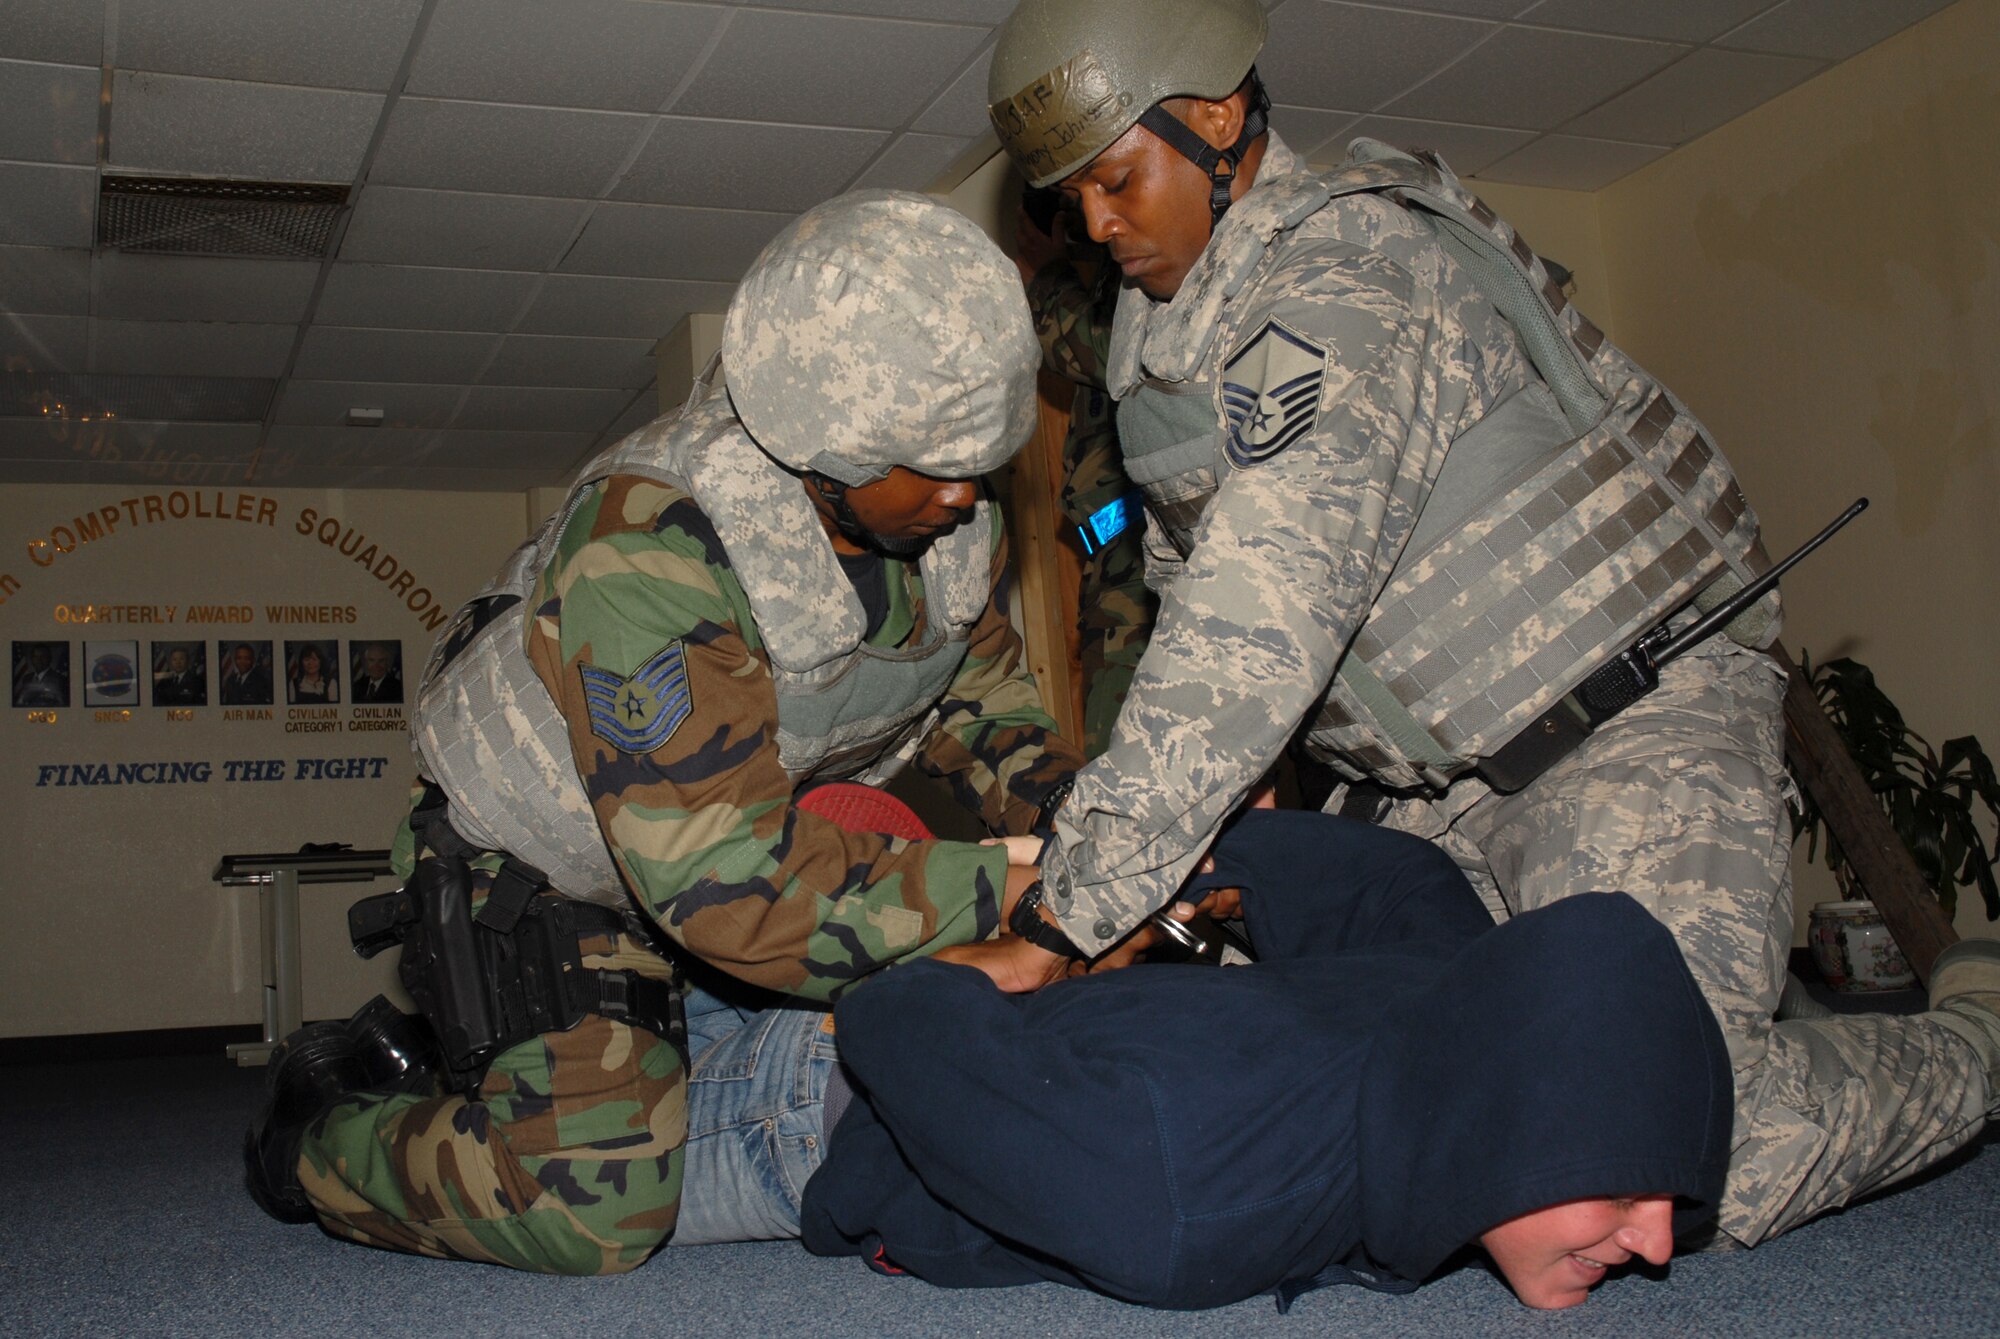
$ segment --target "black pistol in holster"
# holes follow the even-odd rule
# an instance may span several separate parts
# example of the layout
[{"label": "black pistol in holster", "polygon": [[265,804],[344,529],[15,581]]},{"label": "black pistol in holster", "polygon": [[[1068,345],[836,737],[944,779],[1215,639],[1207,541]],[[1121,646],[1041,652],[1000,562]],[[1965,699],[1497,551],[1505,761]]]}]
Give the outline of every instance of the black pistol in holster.
[{"label": "black pistol in holster", "polygon": [[[556,896],[505,898],[491,896],[477,915],[471,907],[471,868],[460,855],[436,855],[419,860],[414,876],[402,889],[360,900],[349,911],[349,930],[357,952],[366,959],[397,943],[403,950],[398,976],[438,1038],[449,1091],[474,1093],[492,1060],[504,1050],[543,1033],[570,1030],[591,1012],[653,1031],[685,1051],[685,1023],[678,994],[669,983],[626,972],[585,968],[580,941],[584,936],[619,933],[623,919],[611,909]],[[541,883],[538,873],[507,881],[519,886]]]},{"label": "black pistol in holster", "polygon": [[1598,669],[1494,753],[1480,760],[1478,771],[1497,792],[1510,795],[1526,786],[1578,747],[1596,728],[1657,688],[1660,669],[1721,630],[1776,586],[1781,577],[1868,507],[1868,499],[1861,498],[1810,540],[1677,635],[1663,621]]}]

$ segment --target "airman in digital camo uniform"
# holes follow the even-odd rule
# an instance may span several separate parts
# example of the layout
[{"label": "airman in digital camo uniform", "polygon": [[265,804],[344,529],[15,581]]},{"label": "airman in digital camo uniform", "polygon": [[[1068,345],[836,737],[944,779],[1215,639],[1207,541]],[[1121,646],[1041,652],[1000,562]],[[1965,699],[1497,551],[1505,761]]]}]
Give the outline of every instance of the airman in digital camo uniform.
[{"label": "airman in digital camo uniform", "polygon": [[1144,650],[1157,610],[1157,597],[1145,586],[1142,515],[1120,455],[1113,404],[1103,380],[1118,285],[1118,269],[1100,252],[1095,273],[1082,273],[1062,242],[1038,229],[1024,211],[1015,239],[1032,315],[1048,367],[1076,385],[1064,450],[1060,508],[1085,551],[1079,593],[1079,659],[1084,695],[1082,747],[1089,758],[1102,752]]},{"label": "airman in digital camo uniform", "polygon": [[1685,409],[1569,305],[1536,255],[1438,162],[1358,140],[1341,170],[1316,175],[1264,124],[1269,103],[1252,66],[1267,31],[1258,0],[1022,0],[998,36],[988,89],[995,129],[1031,186],[1059,185],[1124,272],[1108,372],[1128,469],[1146,492],[1148,558],[1167,579],[1162,614],[1106,753],[1079,773],[1040,869],[1070,945],[1100,955],[1164,904],[1294,735],[1344,778],[1378,787],[1387,809],[1347,786],[1329,803],[1435,840],[1459,860],[1498,916],[1594,889],[1627,891],[1672,930],[1724,1028],[1739,1100],[1721,1232],[1750,1245],[1931,1162],[1979,1130],[1993,1102],[2000,1024],[1974,997],[2000,1001],[1963,960],[1935,980],[1955,981],[1929,1015],[1774,1022],[1792,919],[1779,668],[1761,650],[1775,635],[1775,596],[1663,671],[1658,686],[1551,764],[1508,768],[1569,691],[1663,619],[1685,620],[1766,568],[1754,518],[1721,455]]},{"label": "airman in digital camo uniform", "polygon": [[[857,834],[793,805],[797,790],[827,777],[881,781],[908,762],[937,777],[996,834],[1026,832],[1082,759],[1052,728],[998,597],[1005,553],[999,517],[975,481],[1017,451],[1032,428],[1037,347],[1016,273],[996,247],[960,215],[917,195],[864,191],[810,210],[771,243],[740,287],[726,319],[719,384],[587,465],[567,502],[442,638],[425,674],[414,730],[424,784],[397,853],[412,892],[376,901],[382,935],[403,940],[403,977],[441,1035],[458,1092],[399,1062],[409,1030],[378,1003],[352,1021],[298,1033],[273,1060],[270,1105],[247,1146],[252,1192],[272,1213],[378,1247],[585,1275],[629,1269],[704,1212],[716,1220],[695,1237],[766,1235],[698,1197],[724,1194],[741,1167],[778,1167],[817,1144],[820,1099],[834,1061],[830,1027],[784,1031],[811,1040],[779,1056],[746,985],[819,1007],[891,962],[992,937],[1026,885],[999,846]],[[460,931],[476,948],[499,1037],[483,1065],[451,1053],[465,1015],[430,1008],[455,998],[449,940]],[[775,1116],[739,1129],[719,1111],[736,1081],[762,1083]],[[426,892],[456,856],[469,864],[469,904]],[[787,1125],[788,1090],[810,1096],[810,1128]],[[698,989],[683,980],[691,963],[721,970]],[[709,1165],[687,1152],[691,1113]]]}]

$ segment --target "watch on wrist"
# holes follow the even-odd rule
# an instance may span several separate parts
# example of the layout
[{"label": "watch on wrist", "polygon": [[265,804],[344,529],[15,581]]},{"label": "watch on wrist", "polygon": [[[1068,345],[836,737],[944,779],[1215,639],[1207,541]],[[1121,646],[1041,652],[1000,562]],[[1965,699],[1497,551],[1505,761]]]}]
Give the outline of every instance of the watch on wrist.
[{"label": "watch on wrist", "polygon": [[1008,930],[1043,950],[1080,962],[1087,958],[1060,928],[1044,920],[1039,913],[1044,901],[1043,884],[1038,878],[1019,898],[1008,922]]}]

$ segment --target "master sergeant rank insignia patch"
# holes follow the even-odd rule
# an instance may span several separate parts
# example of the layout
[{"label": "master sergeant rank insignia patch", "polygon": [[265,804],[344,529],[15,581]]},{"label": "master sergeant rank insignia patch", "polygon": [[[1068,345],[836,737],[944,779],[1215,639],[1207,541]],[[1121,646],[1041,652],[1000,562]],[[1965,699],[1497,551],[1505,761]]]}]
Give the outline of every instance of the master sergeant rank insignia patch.
[{"label": "master sergeant rank insignia patch", "polygon": [[1222,401],[1230,428],[1225,450],[1233,465],[1244,467],[1278,454],[1310,430],[1316,421],[1324,382],[1327,351],[1280,322],[1270,319],[1257,334],[1228,359],[1222,370]]},{"label": "master sergeant rank insignia patch", "polygon": [[631,754],[647,754],[664,744],[693,711],[683,643],[676,639],[626,677],[591,665],[579,665],[593,734],[618,750]]}]

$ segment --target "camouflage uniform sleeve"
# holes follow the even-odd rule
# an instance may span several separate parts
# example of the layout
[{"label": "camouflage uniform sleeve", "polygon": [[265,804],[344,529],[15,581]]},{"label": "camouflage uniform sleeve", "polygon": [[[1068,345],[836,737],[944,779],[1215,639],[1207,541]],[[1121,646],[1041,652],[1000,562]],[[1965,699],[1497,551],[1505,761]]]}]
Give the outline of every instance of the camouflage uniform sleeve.
[{"label": "camouflage uniform sleeve", "polygon": [[822,1001],[892,961],[987,937],[997,928],[1005,871],[1005,851],[962,842],[911,842],[849,832],[791,806],[792,788],[776,752],[777,706],[768,664],[747,603],[708,520],[687,496],[648,481],[622,477],[607,481],[577,510],[536,590],[527,636],[529,658],[565,715],[581,778],[610,851],[637,901],[678,944],[707,962],[758,986]]},{"label": "camouflage uniform sleeve", "polygon": [[[1468,344],[1435,291],[1377,252],[1331,242],[1314,251],[1309,267],[1280,271],[1253,296],[1223,364],[1277,326],[1319,354],[1324,379],[1308,427],[1262,458],[1233,459],[1184,566],[1175,577],[1106,753],[1082,771],[1058,821],[1059,844],[1044,864],[1053,908],[1074,941],[1094,953],[1105,949],[1169,899],[1222,823],[1270,766],[1330,682],[1335,666],[1393,565],[1444,450],[1465,418]],[[1294,355],[1271,360],[1285,379],[1298,374]],[[1223,379],[1255,377],[1240,364]]]},{"label": "camouflage uniform sleeve", "polygon": [[1073,776],[1084,760],[1076,746],[1055,731],[1003,600],[1008,548],[999,510],[995,508],[991,597],[969,637],[966,657],[939,707],[942,720],[915,760],[921,770],[944,781],[956,798],[994,833],[1025,834],[1040,817],[1039,807],[1046,794]]},{"label": "camouflage uniform sleeve", "polygon": [[1097,302],[1070,261],[1058,258],[1041,268],[1027,286],[1027,297],[1036,332],[1048,367],[1080,385],[1103,389],[1111,326],[1107,308]]}]

